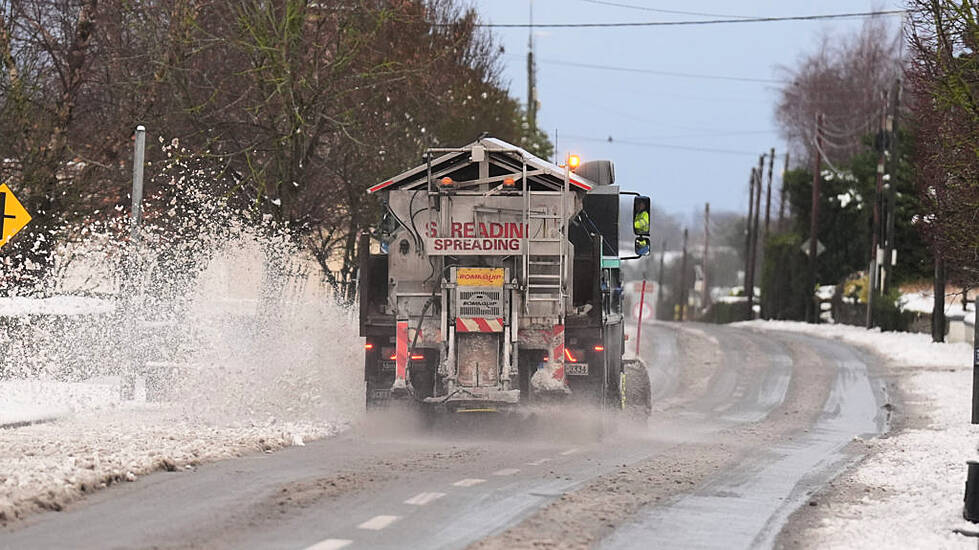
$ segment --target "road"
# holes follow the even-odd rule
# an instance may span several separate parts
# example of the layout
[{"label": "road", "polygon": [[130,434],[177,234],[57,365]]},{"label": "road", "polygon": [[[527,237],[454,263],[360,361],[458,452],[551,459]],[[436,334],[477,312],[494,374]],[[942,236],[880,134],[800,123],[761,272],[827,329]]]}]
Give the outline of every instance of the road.
[{"label": "road", "polygon": [[626,424],[597,440],[585,415],[551,411],[518,427],[498,425],[484,434],[472,420],[441,433],[422,430],[395,414],[379,417],[339,437],[285,450],[205,465],[193,472],[162,472],[99,492],[61,511],[36,515],[0,533],[0,548],[280,548],[284,549],[381,548],[770,548],[788,516],[855,457],[850,440],[885,430],[883,386],[873,378],[875,359],[843,343],[787,333],[765,333],[724,326],[657,324],[644,328],[643,354],[647,361],[653,390],[653,416],[647,427]]}]

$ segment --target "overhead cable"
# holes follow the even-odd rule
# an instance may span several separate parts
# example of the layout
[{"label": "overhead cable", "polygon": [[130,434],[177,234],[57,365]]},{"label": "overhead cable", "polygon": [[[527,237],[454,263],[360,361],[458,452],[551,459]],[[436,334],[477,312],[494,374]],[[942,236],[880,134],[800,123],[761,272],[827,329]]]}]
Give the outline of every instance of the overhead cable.
[{"label": "overhead cable", "polygon": [[632,9],[636,10],[661,13],[710,17],[727,18],[746,18],[751,16],[740,16],[736,15],[722,14],[695,12],[654,8],[643,6],[598,0],[581,0],[582,2],[600,5]]},{"label": "overhead cable", "polygon": [[[590,23],[474,23],[478,27],[503,28],[599,28],[634,27],[689,26],[746,23],[755,23],[841,19],[904,15],[907,10],[884,10],[880,11],[794,16],[774,17],[731,18],[706,20],[672,21],[622,22]],[[442,27],[455,25],[458,23],[445,23],[431,22],[432,26]]]},{"label": "overhead cable", "polygon": [[670,144],[651,142],[624,140],[619,140],[612,138],[597,138],[582,136],[562,134],[562,136],[570,139],[593,142],[597,142],[654,148],[670,149],[724,154],[745,155],[755,156],[757,153],[749,151],[724,149],[687,146]]},{"label": "overhead cable", "polygon": [[790,81],[750,77],[689,73],[657,70],[631,67],[614,66],[594,64],[548,59],[539,59],[537,63],[583,68],[601,70],[669,76],[685,78],[690,78],[720,80],[751,82],[778,84],[788,84]]}]

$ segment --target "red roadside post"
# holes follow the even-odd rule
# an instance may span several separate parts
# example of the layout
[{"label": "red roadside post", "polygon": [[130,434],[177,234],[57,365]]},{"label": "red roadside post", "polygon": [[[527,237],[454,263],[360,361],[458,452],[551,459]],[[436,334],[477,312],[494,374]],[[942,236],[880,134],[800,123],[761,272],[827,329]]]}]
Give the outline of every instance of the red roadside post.
[{"label": "red roadside post", "polygon": [[646,280],[644,279],[642,283],[639,310],[637,327],[636,344],[636,354],[638,358],[640,351],[640,342],[642,322],[643,318],[644,300],[646,285]]}]

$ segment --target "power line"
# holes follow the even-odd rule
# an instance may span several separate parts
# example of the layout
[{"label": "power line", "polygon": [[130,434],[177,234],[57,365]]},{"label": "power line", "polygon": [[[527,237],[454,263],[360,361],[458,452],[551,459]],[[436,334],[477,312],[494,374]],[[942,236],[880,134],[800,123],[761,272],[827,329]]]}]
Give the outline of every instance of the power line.
[{"label": "power line", "polygon": [[564,137],[584,141],[626,145],[644,147],[670,149],[712,153],[757,156],[756,152],[738,150],[698,147],[678,145],[661,143],[615,139],[610,136],[607,138],[597,138],[585,136],[561,134]]},{"label": "power line", "polygon": [[[906,10],[885,10],[883,11],[860,12],[798,16],[770,17],[734,18],[705,20],[629,22],[589,23],[503,23],[475,23],[476,27],[503,28],[606,28],[621,27],[648,27],[671,26],[694,26],[724,24],[822,20],[875,17],[880,16],[904,15]],[[456,23],[443,23],[431,22],[432,26],[443,27],[456,25]]]},{"label": "power line", "polygon": [[662,76],[670,76],[682,78],[690,78],[735,81],[780,84],[786,84],[790,81],[748,77],[677,72],[638,68],[601,65],[558,60],[538,60],[538,62],[547,64],[589,69],[657,75]]},{"label": "power line", "polygon": [[581,0],[582,2],[594,4],[625,8],[643,11],[671,14],[689,15],[709,17],[730,18],[747,18],[750,16],[741,16],[733,15],[683,11],[654,8],[599,0]]},{"label": "power line", "polygon": [[698,133],[651,136],[638,139],[673,139],[692,138],[715,137],[725,137],[747,135],[772,135],[777,132],[773,130],[746,130],[744,131],[710,131]]}]

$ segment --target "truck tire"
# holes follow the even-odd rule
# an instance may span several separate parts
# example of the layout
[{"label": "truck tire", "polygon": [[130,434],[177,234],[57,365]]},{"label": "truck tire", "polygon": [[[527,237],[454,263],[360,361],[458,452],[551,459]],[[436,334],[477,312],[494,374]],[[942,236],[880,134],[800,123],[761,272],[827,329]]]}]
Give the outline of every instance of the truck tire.
[{"label": "truck tire", "polygon": [[624,397],[624,410],[628,419],[645,424],[651,413],[651,386],[645,363],[639,359],[627,359],[623,361]]}]

